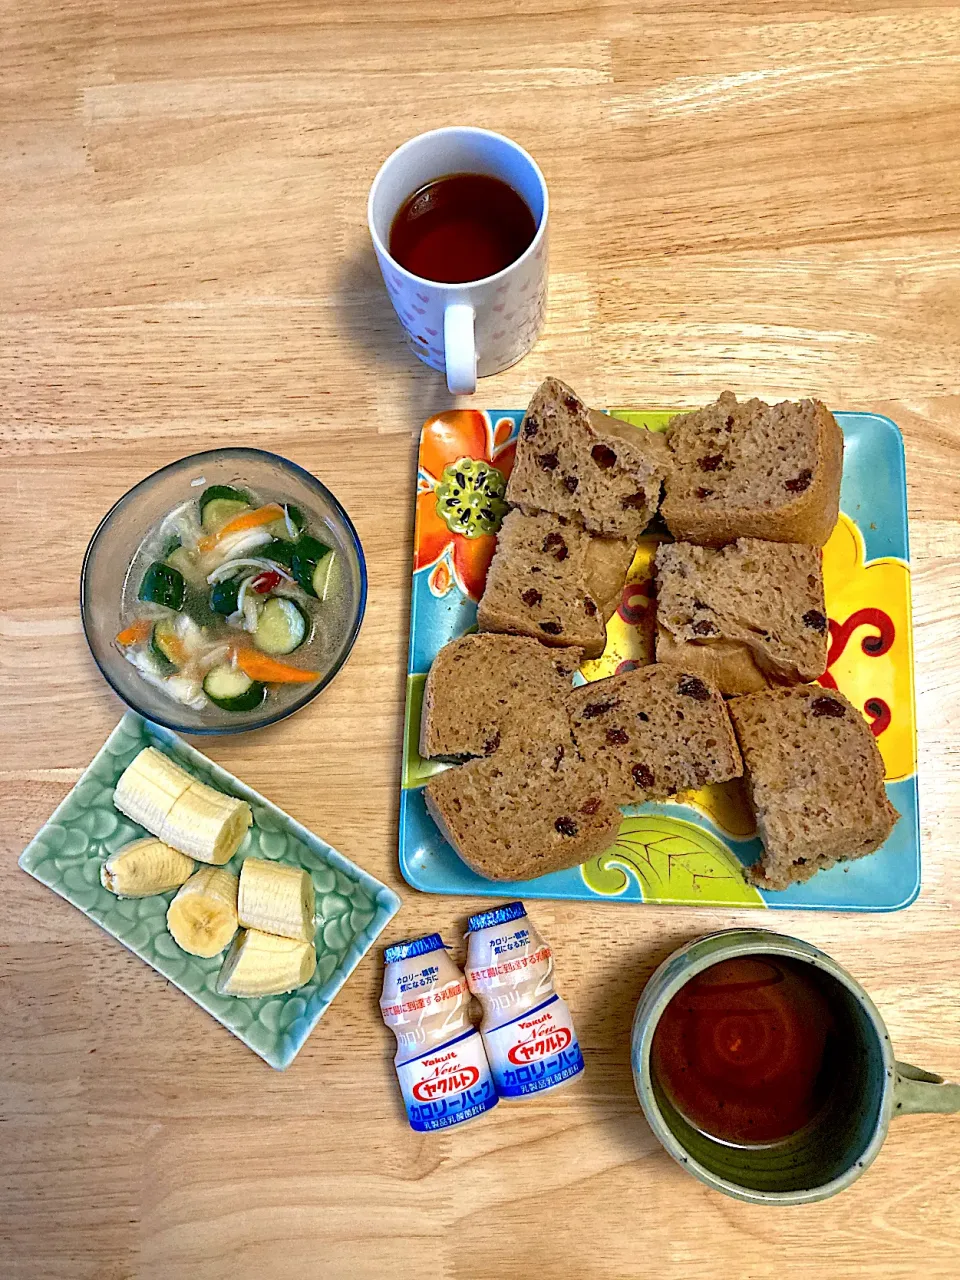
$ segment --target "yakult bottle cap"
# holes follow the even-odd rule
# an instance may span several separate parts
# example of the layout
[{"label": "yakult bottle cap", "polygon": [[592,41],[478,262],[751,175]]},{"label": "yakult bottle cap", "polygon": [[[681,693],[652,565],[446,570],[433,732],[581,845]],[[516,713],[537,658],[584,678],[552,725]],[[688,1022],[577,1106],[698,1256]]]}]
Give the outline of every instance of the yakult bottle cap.
[{"label": "yakult bottle cap", "polygon": [[436,933],[418,938],[404,941],[386,947],[384,954],[384,963],[388,964],[434,951],[445,948],[441,935]]},{"label": "yakult bottle cap", "polygon": [[485,928],[505,923],[526,916],[524,904],[518,900],[506,905],[471,916],[468,921],[468,932],[475,932]]}]

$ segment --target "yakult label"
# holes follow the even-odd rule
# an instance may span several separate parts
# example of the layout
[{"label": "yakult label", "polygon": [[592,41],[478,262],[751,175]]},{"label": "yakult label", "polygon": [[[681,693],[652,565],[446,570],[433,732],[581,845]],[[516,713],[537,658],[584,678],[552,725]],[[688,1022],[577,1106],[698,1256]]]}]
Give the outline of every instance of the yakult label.
[{"label": "yakult label", "polygon": [[556,994],[543,1004],[505,1024],[485,1030],[486,1049],[497,1092],[504,1097],[519,1097],[549,1088],[578,1074],[583,1070],[584,1064],[568,1007]]},{"label": "yakult label", "polygon": [[469,1020],[470,994],[464,975],[450,959],[439,935],[429,935],[387,948],[383,990],[380,1005],[384,1021],[397,1038],[396,1070],[409,1121],[413,1129],[425,1133],[465,1122],[492,1108],[498,1100],[481,1036]]},{"label": "yakult label", "polygon": [[466,977],[470,990],[480,999],[484,1012],[481,1030],[498,1096],[505,1098],[520,1098],[556,1086],[579,1074],[585,1067],[568,1006],[555,990],[552,952],[528,919],[521,902],[471,917]]},{"label": "yakult label", "polygon": [[397,1072],[410,1124],[417,1131],[429,1131],[440,1129],[474,1118],[495,1105],[497,1097],[482,1040],[475,1029],[414,1059],[397,1064]]}]

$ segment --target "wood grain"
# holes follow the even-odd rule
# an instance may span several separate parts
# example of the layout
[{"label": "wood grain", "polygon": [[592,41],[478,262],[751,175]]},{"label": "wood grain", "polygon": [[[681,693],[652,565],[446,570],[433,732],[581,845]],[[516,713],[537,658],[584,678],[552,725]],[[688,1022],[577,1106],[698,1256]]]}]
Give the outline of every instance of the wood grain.
[{"label": "wood grain", "polygon": [[472,901],[421,897],[400,882],[395,856],[415,438],[424,416],[451,404],[439,377],[406,354],[366,243],[365,192],[383,156],[411,133],[458,120],[504,130],[531,150],[545,169],[553,204],[550,312],[541,344],[521,365],[481,385],[478,404],[521,406],[544,373],[562,375],[593,402],[660,406],[704,403],[724,387],[769,396],[819,394],[835,408],[885,411],[905,432],[914,563],[924,890],[912,909],[886,918],[781,913],[772,925],[826,947],[870,988],[903,1057],[960,1078],[958,875],[960,812],[960,9],[946,0],[710,0],[467,0],[454,4],[257,0],[0,0],[0,521],[5,564],[0,606],[0,1271],[6,1280],[437,1277],[441,1280],[578,1277],[954,1277],[960,1270],[960,1121],[922,1116],[897,1123],[876,1165],[841,1199],[788,1212],[746,1206],[704,1190],[662,1154],[635,1105],[627,1059],[631,1012],[651,968],[682,940],[753,915],[585,904],[537,903],[589,1061],[585,1081],[554,1098],[508,1107],[452,1136],[418,1137],[404,1126],[378,1006],[379,955],[367,956],[287,1074],[274,1074],[171,986],[15,867],[19,851],[79,775],[122,711],[88,658],[77,618],[78,572],[87,538],[104,510],[139,477],[193,449],[231,443],[269,446],[321,475],[351,510],[367,551],[371,590],[367,620],[350,664],[315,706],[273,731],[205,744],[210,754],[404,894],[391,937],[437,928],[457,938]]}]

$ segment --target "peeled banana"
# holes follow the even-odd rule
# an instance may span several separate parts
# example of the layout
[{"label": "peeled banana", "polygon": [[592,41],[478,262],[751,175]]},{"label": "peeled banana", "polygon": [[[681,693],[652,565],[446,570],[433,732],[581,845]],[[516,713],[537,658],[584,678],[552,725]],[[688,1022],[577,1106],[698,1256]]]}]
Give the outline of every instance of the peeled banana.
[{"label": "peeled banana", "polygon": [[149,837],[135,841],[107,858],[99,870],[102,886],[119,897],[134,898],[159,894],[182,885],[194,873],[195,861],[155,838]]},{"label": "peeled banana", "polygon": [[114,803],[117,809],[172,847],[200,861],[221,866],[235,853],[252,821],[251,809],[246,802],[223,794],[196,780],[161,752],[152,747],[143,749],[120,777],[114,795]]},{"label": "peeled banana", "polygon": [[167,927],[177,944],[188,953],[209,959],[221,952],[232,939],[238,928],[237,905],[238,879],[229,872],[219,867],[203,867],[183,884],[167,911]]},{"label": "peeled banana", "polygon": [[295,989],[310,980],[316,968],[316,954],[312,942],[303,942],[248,928],[239,933],[222,966],[216,987],[220,994],[242,997],[257,997],[282,993]]},{"label": "peeled banana", "polygon": [[314,886],[309,872],[300,868],[248,857],[241,866],[238,902],[238,916],[241,927],[278,935],[304,942],[313,942],[315,933],[314,917],[315,905]]},{"label": "peeled banana", "polygon": [[117,784],[113,797],[115,808],[158,836],[165,819],[178,799],[187,791],[193,779],[162,753],[152,747],[143,749],[122,774]]}]

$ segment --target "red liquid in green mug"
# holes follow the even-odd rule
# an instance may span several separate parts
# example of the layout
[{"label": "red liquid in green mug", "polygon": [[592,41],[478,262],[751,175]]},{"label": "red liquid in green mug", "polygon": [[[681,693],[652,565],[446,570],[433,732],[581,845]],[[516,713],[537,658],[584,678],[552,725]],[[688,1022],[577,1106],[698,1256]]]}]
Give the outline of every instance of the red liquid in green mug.
[{"label": "red liquid in green mug", "polygon": [[832,1085],[829,1044],[835,1024],[830,1005],[814,969],[807,965],[772,955],[733,958],[714,965],[691,980],[673,997],[657,1024],[651,1051],[651,1071],[673,1105],[696,1129],[722,1141],[739,1145],[778,1142],[806,1126],[820,1111]]}]

